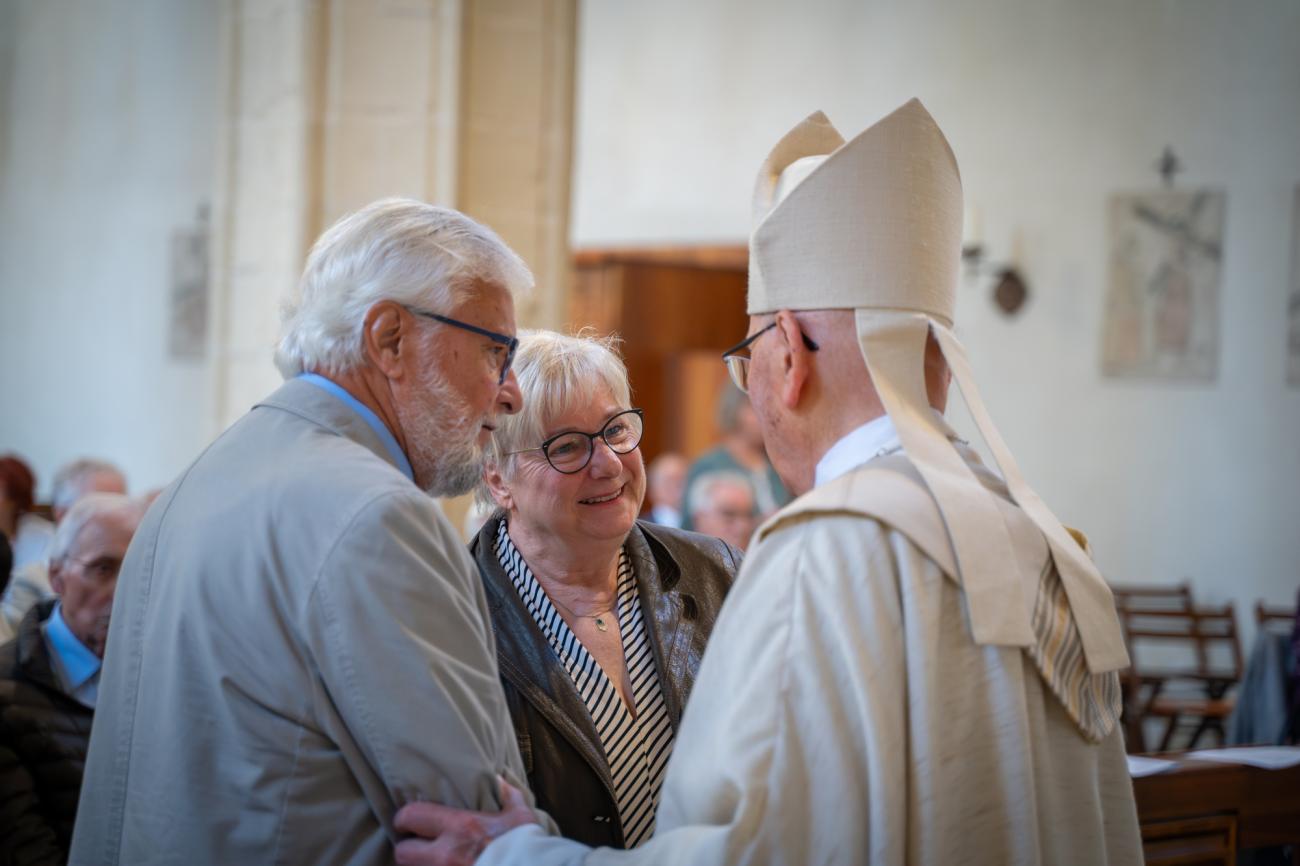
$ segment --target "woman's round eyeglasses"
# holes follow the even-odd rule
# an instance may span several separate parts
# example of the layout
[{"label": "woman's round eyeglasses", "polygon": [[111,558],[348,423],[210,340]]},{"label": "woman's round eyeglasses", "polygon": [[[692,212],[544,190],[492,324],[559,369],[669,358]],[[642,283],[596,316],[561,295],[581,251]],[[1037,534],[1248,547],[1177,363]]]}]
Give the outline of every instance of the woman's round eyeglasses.
[{"label": "woman's round eyeglasses", "polygon": [[602,439],[615,454],[627,454],[638,446],[643,434],[643,411],[637,407],[616,414],[606,421],[601,430],[591,433],[576,431],[567,431],[548,438],[539,447],[510,452],[506,456],[541,450],[551,467],[562,474],[575,474],[585,468],[593,456],[596,438]]}]

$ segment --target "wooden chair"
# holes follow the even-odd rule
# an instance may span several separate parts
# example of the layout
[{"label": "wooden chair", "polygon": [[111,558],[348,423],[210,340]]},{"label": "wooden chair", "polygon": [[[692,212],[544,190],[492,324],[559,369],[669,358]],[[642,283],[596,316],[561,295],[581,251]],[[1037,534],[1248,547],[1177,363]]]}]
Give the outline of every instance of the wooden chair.
[{"label": "wooden chair", "polygon": [[1139,625],[1142,614],[1153,611],[1188,612],[1194,607],[1190,584],[1185,581],[1178,584],[1140,584],[1112,585],[1112,591],[1132,666],[1121,673],[1123,700],[1122,722],[1125,732],[1127,749],[1131,753],[1146,752],[1143,727],[1146,698],[1144,691],[1160,688],[1160,678],[1155,673],[1147,674],[1140,668],[1135,648],[1129,634],[1135,624]]},{"label": "wooden chair", "polygon": [[1234,698],[1227,693],[1240,681],[1244,667],[1234,607],[1228,603],[1221,607],[1193,607],[1188,611],[1146,611],[1129,616],[1126,632],[1132,654],[1138,645],[1150,643],[1174,647],[1188,661],[1186,665],[1148,666],[1135,659],[1135,675],[1148,689],[1137,714],[1140,719],[1154,717],[1167,719],[1159,751],[1169,751],[1177,729],[1187,723],[1195,726],[1185,748],[1194,748],[1204,734],[1210,731],[1217,732],[1221,745],[1225,740],[1224,723],[1233,710]]},{"label": "wooden chair", "polygon": [[1185,581],[1178,584],[1142,584],[1112,585],[1111,590],[1122,622],[1126,614],[1152,610],[1164,610],[1189,611],[1193,605],[1190,583]]},{"label": "wooden chair", "polygon": [[1280,630],[1285,630],[1288,634],[1294,626],[1297,612],[1295,608],[1289,608],[1282,606],[1269,605],[1262,601],[1258,601],[1255,607],[1256,622],[1259,629]]}]

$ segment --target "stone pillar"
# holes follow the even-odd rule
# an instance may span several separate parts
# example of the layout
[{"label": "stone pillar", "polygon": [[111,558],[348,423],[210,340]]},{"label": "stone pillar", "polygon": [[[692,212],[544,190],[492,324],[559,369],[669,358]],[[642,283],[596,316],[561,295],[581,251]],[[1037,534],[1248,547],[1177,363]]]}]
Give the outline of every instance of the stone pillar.
[{"label": "stone pillar", "polygon": [[319,207],[314,220],[318,232],[339,217],[379,197],[400,195],[455,207],[461,16],[460,0],[331,0],[329,20]]},{"label": "stone pillar", "polygon": [[576,0],[476,0],[465,5],[464,21],[458,207],[496,229],[530,266],[538,284],[533,296],[520,302],[517,316],[522,326],[558,328],[564,320],[571,275],[568,236],[572,150]]},{"label": "stone pillar", "polygon": [[214,206],[212,278],[215,418],[220,429],[237,419],[281,380],[270,359],[277,333],[279,300],[296,282],[314,228],[313,203],[316,199],[316,142],[319,126],[322,34],[325,23],[322,5],[312,0],[223,0],[221,42],[223,101]]},{"label": "stone pillar", "polygon": [[[278,328],[280,300],[295,288],[307,252],[318,233],[342,215],[382,196],[409,196],[461,209],[495,228],[532,268],[539,288],[518,304],[519,325],[558,327],[564,319],[569,282],[568,224],[577,0],[222,0],[223,111],[217,188],[214,196],[213,325],[215,415],[223,429],[280,382],[271,360]],[[449,516],[459,522],[467,502],[448,503]]]}]

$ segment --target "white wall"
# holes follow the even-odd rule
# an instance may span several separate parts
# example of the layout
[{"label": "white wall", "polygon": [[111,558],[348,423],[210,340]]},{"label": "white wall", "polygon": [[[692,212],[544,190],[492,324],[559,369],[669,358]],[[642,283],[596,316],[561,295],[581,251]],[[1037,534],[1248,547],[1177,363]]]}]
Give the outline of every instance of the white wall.
[{"label": "white wall", "polygon": [[197,206],[211,198],[217,118],[217,3],[164,0],[0,0],[0,396],[0,452],[14,450],[32,461],[46,493],[53,469],[70,458],[91,453],[120,463],[136,492],[168,482],[213,434],[207,363],[172,361],[166,352],[171,231],[192,224]]},{"label": "white wall", "polygon": [[[913,95],[920,97],[948,134],[962,169],[967,200],[982,212],[985,239],[995,256],[1007,256],[1018,231],[1032,300],[1011,322],[992,309],[986,281],[963,285],[957,317],[987,404],[1030,480],[1064,520],[1088,532],[1105,573],[1117,582],[1192,580],[1206,601],[1294,601],[1300,581],[1300,389],[1285,387],[1286,304],[1292,192],[1300,177],[1300,6],[1291,0],[1100,0],[991,0],[979,3],[734,0],[590,0],[581,16],[573,235],[576,245],[745,239],[752,179],[767,150],[794,122],[820,108],[850,137]],[[1100,331],[1106,275],[1106,197],[1114,191],[1156,187],[1152,165],[1167,143],[1187,163],[1179,185],[1227,189],[1219,377],[1212,385],[1117,381],[1100,377]]]}]

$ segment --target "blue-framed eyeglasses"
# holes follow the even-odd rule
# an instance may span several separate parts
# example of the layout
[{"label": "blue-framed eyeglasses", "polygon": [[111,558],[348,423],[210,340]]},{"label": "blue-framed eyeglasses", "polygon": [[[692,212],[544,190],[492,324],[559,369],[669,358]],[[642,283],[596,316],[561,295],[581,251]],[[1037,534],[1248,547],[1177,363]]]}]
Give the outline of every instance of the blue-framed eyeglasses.
[{"label": "blue-framed eyeglasses", "polygon": [[615,454],[627,454],[638,446],[643,434],[643,411],[637,407],[617,413],[608,419],[599,431],[592,433],[576,431],[565,431],[547,439],[538,447],[509,452],[507,456],[538,450],[542,451],[549,464],[557,471],[566,474],[576,474],[588,465],[594,453],[596,438],[602,439]]},{"label": "blue-framed eyeglasses", "polygon": [[[776,327],[777,321],[773,322],[757,331],[723,353],[722,359],[727,368],[733,382],[743,393],[749,393],[747,389],[750,354],[739,354],[747,349],[757,338]],[[819,350],[819,346],[805,334],[801,331],[802,342],[809,350],[815,352]]]},{"label": "blue-framed eyeglasses", "polygon": [[505,335],[445,316],[413,307],[405,306],[409,312],[427,318],[486,337],[494,342],[507,347],[507,352],[500,373],[498,384],[503,384],[509,372],[519,344],[518,338]]}]

